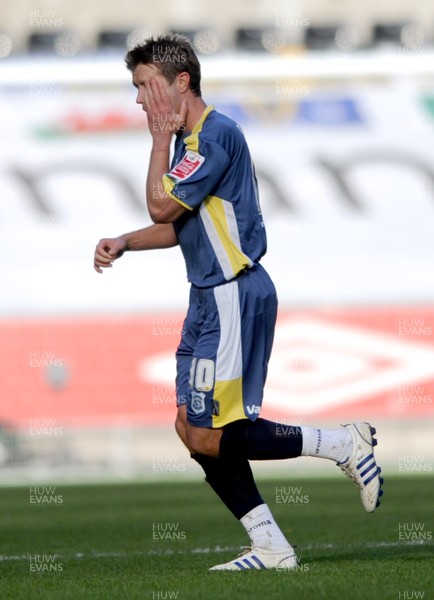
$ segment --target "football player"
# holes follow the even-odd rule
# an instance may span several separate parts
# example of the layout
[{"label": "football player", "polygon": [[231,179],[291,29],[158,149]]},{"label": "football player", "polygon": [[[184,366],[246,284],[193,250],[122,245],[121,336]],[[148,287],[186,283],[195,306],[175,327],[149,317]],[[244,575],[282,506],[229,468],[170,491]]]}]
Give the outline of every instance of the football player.
[{"label": "football player", "polygon": [[[126,63],[137,91],[137,103],[146,111],[152,143],[146,189],[147,206],[154,225],[117,237],[101,239],[95,250],[94,267],[99,274],[126,251],[157,249],[179,245],[185,260],[188,280],[191,284],[189,305],[177,351],[177,407],[176,431],[205,473],[207,481],[222,501],[247,530],[252,546],[237,559],[212,567],[213,570],[292,569],[297,567],[297,556],[259,493],[249,464],[249,460],[268,460],[310,456],[332,460],[358,485],[364,508],[371,513],[377,507],[381,493],[381,479],[374,455],[374,429],[367,423],[350,424],[333,429],[281,426],[260,417],[263,392],[272,345],[277,311],[277,298],[274,284],[259,261],[266,251],[266,236],[259,200],[254,167],[244,135],[236,123],[205,103],[201,94],[201,77],[199,61],[188,39],[174,33],[145,41],[128,52]],[[169,154],[173,136],[175,140],[173,157]]]}]

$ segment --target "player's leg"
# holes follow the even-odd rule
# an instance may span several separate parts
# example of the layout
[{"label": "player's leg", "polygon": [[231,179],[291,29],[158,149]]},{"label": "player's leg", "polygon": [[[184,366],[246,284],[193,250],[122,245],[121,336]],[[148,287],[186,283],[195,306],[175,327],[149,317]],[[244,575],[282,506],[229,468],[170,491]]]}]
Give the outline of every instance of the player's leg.
[{"label": "player's leg", "polygon": [[241,455],[250,460],[270,460],[287,459],[302,456],[308,456],[329,459],[339,463],[345,463],[351,455],[353,450],[353,437],[348,426],[330,429],[301,426],[290,426],[258,418],[254,421],[247,419],[237,420],[218,429],[214,429],[207,427],[197,427],[188,422],[183,425],[185,441],[191,451],[216,458],[220,456],[225,457]]},{"label": "player's leg", "polygon": [[[257,506],[264,503],[255,484],[248,460],[243,458],[228,461],[203,454],[191,452],[191,456],[203,469],[208,483],[235,517],[239,520],[248,512]],[[186,406],[181,404],[178,408],[178,414],[176,422],[176,429],[179,436],[188,448],[188,439],[186,433]]]},{"label": "player's leg", "polygon": [[[258,266],[253,272],[238,280],[217,288],[213,291],[221,334],[215,361],[198,361],[196,372],[198,385],[209,376],[216,376],[212,399],[206,397],[210,389],[196,390],[197,404],[192,407],[189,434],[190,443],[197,452],[216,456],[215,438],[208,438],[207,444],[203,444],[203,432],[195,424],[223,428],[218,455],[228,460],[233,456],[240,456],[252,460],[269,460],[291,458],[303,455],[329,459],[334,461],[353,479],[360,489],[363,506],[370,512],[376,509],[381,492],[380,470],[376,464],[373,449],[375,442],[370,426],[366,424],[359,424],[333,429],[290,427],[258,418],[262,402],[262,396],[272,344],[277,307],[274,287],[265,271]],[[204,410],[207,403],[209,414]]]},{"label": "player's leg", "polygon": [[[254,549],[262,549],[262,555],[256,551],[242,558],[242,566],[237,566],[234,562],[224,567],[235,570],[241,570],[245,568],[265,568],[275,567],[278,563],[281,569],[293,568],[296,564],[295,553],[279,528],[259,493],[248,460],[240,456],[231,456],[227,458],[218,458],[221,429],[212,427],[213,418],[219,414],[218,406],[214,401],[214,368],[218,348],[221,340],[218,314],[213,310],[212,290],[201,293],[194,292],[194,301],[199,305],[189,313],[196,316],[193,320],[187,319],[184,325],[182,340],[177,352],[177,378],[178,414],[176,425],[178,434],[190,450],[192,456],[204,469],[207,481],[224,503],[245,528]],[[214,455],[208,456],[192,445],[188,432],[196,431],[196,443],[200,448],[209,451],[212,446]],[[206,307],[206,318],[204,323],[202,305]],[[198,329],[202,329],[202,335],[195,334]],[[187,425],[187,407],[190,414]]]},{"label": "player's leg", "polygon": [[[221,428],[229,421],[245,415],[242,399],[242,362],[238,287],[236,281],[226,285],[200,292],[207,309],[207,318],[194,350],[194,357],[189,370],[189,390],[187,396],[187,420],[186,429],[187,445],[193,452],[193,457],[206,469],[207,479],[221,498],[245,527],[252,544],[252,549],[241,558],[222,565],[217,565],[216,569],[241,570],[251,568],[294,568],[297,563],[294,551],[275,521],[269,509],[257,492],[252,473],[246,458],[236,453],[221,457],[216,463],[215,457],[219,455]],[[245,495],[246,490],[250,490],[248,502],[244,500],[241,510],[234,510],[234,502]],[[181,360],[178,356],[178,370],[182,370]]]},{"label": "player's leg", "polygon": [[251,460],[263,460],[293,458],[302,455],[329,459],[335,461],[340,467],[359,487],[363,507],[371,513],[378,506],[381,489],[380,469],[377,467],[373,449],[376,443],[373,437],[374,429],[365,423],[360,423],[332,429],[323,429],[307,427],[290,427],[258,418],[262,401],[262,394],[266,379],[268,362],[271,352],[277,308],[274,286],[265,270],[259,266],[238,280],[239,309],[241,326],[242,372],[242,391],[244,410],[244,416],[236,420],[232,418],[225,424],[220,442],[220,457],[239,455]]},{"label": "player's leg", "polygon": [[[380,472],[375,462],[373,451],[376,441],[373,437],[374,429],[368,424],[361,423],[348,425],[338,428],[315,428],[303,426],[290,426],[259,418],[254,421],[243,419],[228,424],[218,430],[197,427],[187,424],[185,435],[189,446],[192,451],[215,458],[219,456],[229,461],[233,456],[240,456],[249,460],[276,460],[307,456],[328,459],[335,462],[353,479],[348,464],[355,461],[359,467],[355,470],[361,474],[355,480],[361,480],[362,487],[368,486]],[[375,499],[375,490],[369,489],[368,495],[371,499],[367,501],[362,494],[362,500],[366,510],[370,511],[376,507],[379,493]],[[369,488],[377,488],[375,481]]]},{"label": "player's leg", "polygon": [[287,459],[302,456],[313,456],[330,459],[339,462],[345,460],[350,455],[353,443],[351,435],[345,428],[331,429],[324,429],[296,426],[290,426],[260,418],[253,421],[246,419],[233,422],[228,424],[224,427],[220,442],[220,455],[225,456],[235,453],[242,455],[251,460],[272,460]]},{"label": "player's leg", "polygon": [[[256,485],[248,460],[242,457],[232,456],[227,459],[213,457],[197,453],[191,453],[191,457],[202,467],[206,475],[205,479],[226,506],[244,527],[251,541],[252,551],[243,557],[225,565],[219,565],[214,569],[239,570],[246,568],[263,568],[262,564],[275,567],[277,563],[281,569],[293,568],[297,564],[294,551],[277,525],[268,507],[261,497]],[[186,433],[186,406],[181,404],[178,408],[178,415],[176,423],[176,431],[188,448],[188,439]]]},{"label": "player's leg", "polygon": [[298,456],[308,456],[333,460],[359,488],[362,503],[366,511],[373,512],[379,505],[383,493],[381,488],[383,481],[380,475],[381,470],[376,463],[374,449],[377,442],[374,437],[375,429],[368,423],[358,423],[350,424],[334,429],[288,426],[258,418],[255,422],[242,420],[224,426],[220,444],[220,456],[227,457],[235,454],[251,460],[267,460],[291,458]]}]

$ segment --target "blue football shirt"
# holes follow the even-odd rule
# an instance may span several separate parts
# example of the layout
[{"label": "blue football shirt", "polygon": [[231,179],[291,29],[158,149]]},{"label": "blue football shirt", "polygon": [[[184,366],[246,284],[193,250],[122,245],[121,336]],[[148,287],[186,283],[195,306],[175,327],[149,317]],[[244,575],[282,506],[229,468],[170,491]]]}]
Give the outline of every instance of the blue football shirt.
[{"label": "blue football shirt", "polygon": [[266,251],[266,235],[259,202],[256,176],[247,143],[239,126],[232,120],[218,112],[212,106],[208,106],[193,130],[177,137],[170,172],[163,176],[163,186],[169,196],[188,210],[173,223],[186,264],[188,280],[197,287],[205,287],[219,285],[236,277],[240,272],[258,262]]}]

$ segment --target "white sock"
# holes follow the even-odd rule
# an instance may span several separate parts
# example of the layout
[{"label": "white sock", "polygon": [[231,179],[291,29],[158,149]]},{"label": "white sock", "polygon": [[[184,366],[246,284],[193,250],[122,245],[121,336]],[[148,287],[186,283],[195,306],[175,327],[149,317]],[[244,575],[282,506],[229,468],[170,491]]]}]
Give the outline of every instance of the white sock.
[{"label": "white sock", "polygon": [[245,528],[249,536],[252,543],[252,547],[270,550],[286,550],[292,548],[286,539],[284,535],[276,523],[267,504],[261,504],[250,511],[243,517],[241,518],[241,522]]},{"label": "white sock", "polygon": [[323,429],[307,427],[302,426],[302,447],[301,456],[310,456],[324,458],[339,462],[345,461],[351,454],[353,445],[350,433],[343,427],[335,429]]}]

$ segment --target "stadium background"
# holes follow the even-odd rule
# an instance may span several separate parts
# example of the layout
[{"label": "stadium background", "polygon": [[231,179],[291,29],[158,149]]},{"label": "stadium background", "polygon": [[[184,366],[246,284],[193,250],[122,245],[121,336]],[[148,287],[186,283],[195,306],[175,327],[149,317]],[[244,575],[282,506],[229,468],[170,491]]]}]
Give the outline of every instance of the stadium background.
[{"label": "stadium background", "polygon": [[[134,102],[135,95],[123,63],[126,45],[150,33],[174,30],[189,33],[201,57],[204,98],[242,125],[256,164],[270,247],[264,262],[279,288],[280,314],[263,415],[288,424],[326,424],[358,419],[374,421],[379,431],[379,460],[389,473],[431,472],[434,459],[432,436],[434,380],[434,167],[434,9],[427,2],[274,2],[203,3],[191,2],[159,2],[157,6],[131,1],[122,4],[4,1],[0,7],[0,265],[2,276],[0,300],[0,470],[2,483],[184,478],[202,476],[174,434],[174,354],[189,293],[181,257],[177,249],[127,255],[101,277],[92,270],[93,249],[99,239],[148,225],[143,189],[150,146],[145,116]],[[334,473],[334,465],[304,459],[291,463],[292,473]],[[288,469],[288,464],[254,464],[261,477]]]}]

